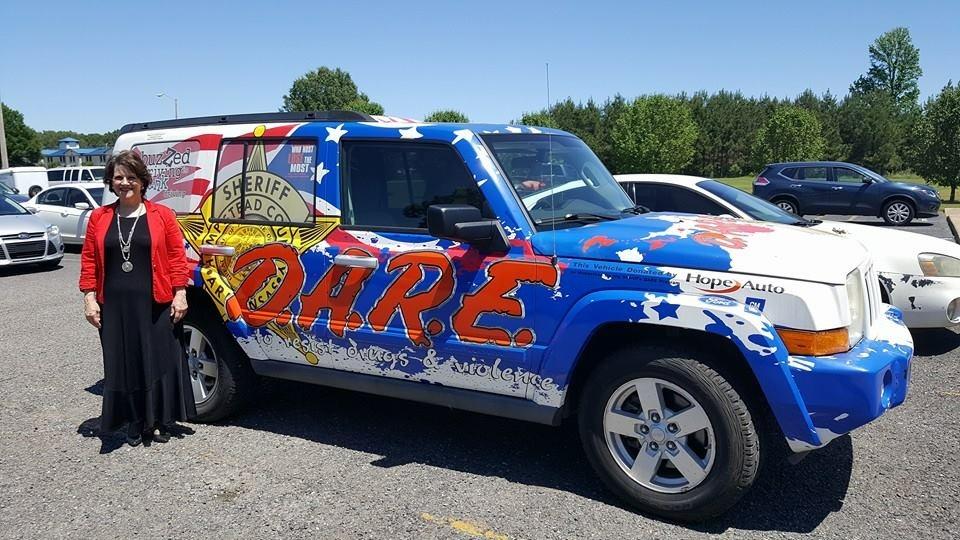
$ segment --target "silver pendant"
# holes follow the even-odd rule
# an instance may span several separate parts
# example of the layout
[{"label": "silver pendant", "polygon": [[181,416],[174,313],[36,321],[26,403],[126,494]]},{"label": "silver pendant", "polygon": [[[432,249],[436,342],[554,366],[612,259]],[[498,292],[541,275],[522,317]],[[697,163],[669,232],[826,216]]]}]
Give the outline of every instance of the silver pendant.
[{"label": "silver pendant", "polygon": [[133,265],[130,261],[126,261],[122,263],[121,267],[122,271],[129,273],[133,270]]}]

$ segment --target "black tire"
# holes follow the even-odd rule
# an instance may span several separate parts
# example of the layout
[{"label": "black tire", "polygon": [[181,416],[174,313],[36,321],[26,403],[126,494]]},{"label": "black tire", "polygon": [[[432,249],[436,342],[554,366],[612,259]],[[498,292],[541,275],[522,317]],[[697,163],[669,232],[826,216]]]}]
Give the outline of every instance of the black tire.
[{"label": "black tire", "polygon": [[[760,437],[747,404],[726,379],[701,360],[707,356],[695,350],[661,347],[625,348],[613,354],[592,372],[586,381],[578,418],[580,436],[588,459],[605,484],[615,493],[637,509],[678,521],[700,521],[719,515],[735,504],[751,487],[760,472]],[[714,441],[712,466],[700,482],[686,491],[666,493],[642,485],[622,468],[609,445],[604,419],[608,404],[617,391],[631,381],[644,378],[659,379],[680,388],[694,398],[708,418]],[[652,470],[669,472],[667,461],[662,460]],[[670,419],[664,413],[663,424]],[[611,433],[612,438],[622,437]]]},{"label": "black tire", "polygon": [[199,374],[192,367],[190,359],[191,355],[189,337],[194,330],[199,331],[208,342],[213,351],[217,366],[216,382],[207,398],[200,400],[194,395],[198,415],[193,420],[203,423],[215,422],[223,419],[239,411],[252,397],[256,391],[257,378],[250,365],[249,359],[226,329],[221,318],[214,309],[205,304],[195,305],[196,301],[190,307],[183,321],[185,333],[185,344],[191,379],[195,380]]},{"label": "black tire", "polygon": [[909,224],[915,216],[915,210],[913,205],[910,201],[903,199],[894,199],[885,203],[882,209],[881,215],[886,223],[893,226],[901,226]]},{"label": "black tire", "polygon": [[773,203],[782,209],[795,215],[800,216],[798,205],[791,199],[785,198],[779,198],[772,201]]}]

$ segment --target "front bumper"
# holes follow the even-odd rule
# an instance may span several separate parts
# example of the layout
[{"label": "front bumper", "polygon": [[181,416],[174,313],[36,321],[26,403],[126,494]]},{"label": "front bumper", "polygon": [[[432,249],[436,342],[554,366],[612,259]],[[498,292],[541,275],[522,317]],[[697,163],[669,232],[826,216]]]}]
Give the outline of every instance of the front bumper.
[{"label": "front bumper", "polygon": [[917,206],[917,217],[934,217],[938,215],[941,204],[940,200],[922,199]]},{"label": "front bumper", "polygon": [[19,240],[0,239],[0,267],[15,265],[40,263],[62,259],[64,252],[64,245],[60,236],[53,236],[45,233],[40,237],[35,237]]},{"label": "front bumper", "polygon": [[880,273],[880,280],[889,298],[890,303],[902,311],[904,324],[909,328],[929,328],[948,327],[960,324],[960,278],[952,277],[938,277],[892,273]]},{"label": "front bumper", "polygon": [[845,353],[827,357],[790,356],[788,362],[820,442],[819,446],[788,438],[791,449],[798,453],[822,447],[832,440],[872,421],[888,410],[902,404],[906,397],[913,349],[912,337],[902,320],[900,310],[892,306],[884,305],[885,311],[874,324],[873,339],[864,338],[853,348]]}]

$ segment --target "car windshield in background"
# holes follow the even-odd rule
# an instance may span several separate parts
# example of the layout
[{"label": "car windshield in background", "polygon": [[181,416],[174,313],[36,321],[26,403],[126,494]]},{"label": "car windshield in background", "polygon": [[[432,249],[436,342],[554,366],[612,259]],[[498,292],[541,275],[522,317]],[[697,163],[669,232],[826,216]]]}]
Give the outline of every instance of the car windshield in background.
[{"label": "car windshield in background", "polygon": [[785,211],[771,203],[765,201],[731,186],[712,180],[706,180],[696,184],[701,188],[723,199],[756,220],[772,222],[791,225],[805,222],[802,218]]},{"label": "car windshield in background", "polygon": [[488,146],[515,189],[538,228],[554,227],[561,221],[577,224],[592,219],[619,219],[625,210],[633,208],[634,204],[591,150],[581,140],[570,136],[541,134],[485,134],[480,136]]},{"label": "car windshield in background", "polygon": [[5,194],[15,194],[17,193],[14,189],[7,185],[2,183],[0,183],[0,193]]},{"label": "car windshield in background", "polygon": [[93,200],[98,206],[102,204],[104,188],[88,188],[87,191]]},{"label": "car windshield in background", "polygon": [[13,215],[30,214],[27,210],[14,201],[4,196],[0,196],[0,215]]}]

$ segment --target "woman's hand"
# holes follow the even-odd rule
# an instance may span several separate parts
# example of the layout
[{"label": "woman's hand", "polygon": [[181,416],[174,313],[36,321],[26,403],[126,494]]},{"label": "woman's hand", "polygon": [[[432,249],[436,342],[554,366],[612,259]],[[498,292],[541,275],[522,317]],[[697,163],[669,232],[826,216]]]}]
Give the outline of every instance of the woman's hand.
[{"label": "woman's hand", "polygon": [[178,323],[185,315],[188,309],[188,306],[186,298],[186,292],[184,288],[177,288],[171,306],[171,319],[174,324]]},{"label": "woman's hand", "polygon": [[95,293],[89,292],[84,295],[84,308],[85,316],[89,323],[99,330],[101,327],[101,312],[99,304],[97,303]]}]

